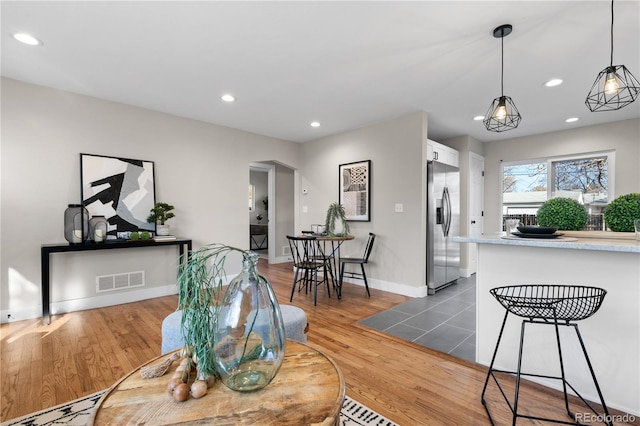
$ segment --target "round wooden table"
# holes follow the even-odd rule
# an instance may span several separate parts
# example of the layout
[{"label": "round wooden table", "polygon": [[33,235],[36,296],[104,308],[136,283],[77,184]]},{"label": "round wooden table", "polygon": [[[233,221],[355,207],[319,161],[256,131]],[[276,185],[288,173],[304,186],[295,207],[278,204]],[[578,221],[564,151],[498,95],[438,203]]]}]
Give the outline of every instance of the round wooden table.
[{"label": "round wooden table", "polygon": [[[89,424],[100,425],[169,425],[182,424],[249,425],[337,425],[345,394],[345,383],[341,372],[332,360],[319,351],[299,342],[287,340],[284,361],[277,375],[269,385],[261,390],[248,393],[231,391],[220,380],[200,399],[191,398],[183,402],[176,402],[167,391],[167,384],[179,362],[175,361],[165,375],[151,379],[142,379],[137,368],[111,387],[100,400]],[[154,365],[171,356],[172,352],[155,359],[144,365]]]}]

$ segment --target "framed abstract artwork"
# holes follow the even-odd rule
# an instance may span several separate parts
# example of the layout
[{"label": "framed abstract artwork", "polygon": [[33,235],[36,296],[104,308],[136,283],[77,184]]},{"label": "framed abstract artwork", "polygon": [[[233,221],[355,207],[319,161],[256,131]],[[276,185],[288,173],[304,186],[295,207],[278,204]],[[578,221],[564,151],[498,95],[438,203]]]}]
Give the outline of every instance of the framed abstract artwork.
[{"label": "framed abstract artwork", "polygon": [[342,164],[339,165],[339,203],[344,206],[347,220],[352,221],[371,221],[371,215],[370,209],[371,199],[371,160]]},{"label": "framed abstract artwork", "polygon": [[155,223],[148,223],[147,218],[155,203],[155,186],[154,163],[150,161],[86,154],[80,154],[81,188],[81,196],[82,204],[88,211],[90,217],[97,216],[104,216],[108,223],[107,235],[114,237],[120,232],[145,230],[155,232],[156,228]]}]

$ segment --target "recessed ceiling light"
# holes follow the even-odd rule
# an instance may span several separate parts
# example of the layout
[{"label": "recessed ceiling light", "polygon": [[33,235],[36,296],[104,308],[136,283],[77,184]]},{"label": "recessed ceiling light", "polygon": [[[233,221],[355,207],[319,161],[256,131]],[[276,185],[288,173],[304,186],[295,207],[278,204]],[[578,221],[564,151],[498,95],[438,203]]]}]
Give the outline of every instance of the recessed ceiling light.
[{"label": "recessed ceiling light", "polygon": [[571,117],[573,118],[567,118],[565,121],[565,122],[570,123],[575,122],[579,120],[579,118],[575,117]]},{"label": "recessed ceiling light", "polygon": [[563,80],[562,79],[554,78],[556,79],[552,79],[546,82],[545,85],[547,87],[553,87],[562,84]]},{"label": "recessed ceiling light", "polygon": [[43,42],[31,35],[26,33],[16,33],[13,35],[14,39],[15,39],[25,44],[33,46],[43,45]]},{"label": "recessed ceiling light", "polygon": [[313,127],[320,127],[320,123],[318,121],[314,121],[310,123],[310,126]]},{"label": "recessed ceiling light", "polygon": [[235,101],[235,97],[233,95],[229,94],[225,94],[221,96],[221,99],[226,102],[233,102]]},{"label": "recessed ceiling light", "polygon": [[478,121],[484,120],[485,117],[483,115],[479,115],[474,117],[473,116],[473,120]]}]

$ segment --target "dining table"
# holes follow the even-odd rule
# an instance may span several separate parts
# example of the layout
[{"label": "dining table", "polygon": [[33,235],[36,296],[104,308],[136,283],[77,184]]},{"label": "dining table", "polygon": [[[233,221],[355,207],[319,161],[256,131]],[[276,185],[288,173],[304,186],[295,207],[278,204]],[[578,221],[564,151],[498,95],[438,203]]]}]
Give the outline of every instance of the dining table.
[{"label": "dining table", "polygon": [[355,235],[335,235],[306,233],[306,235],[310,235],[315,237],[323,254],[324,258],[328,261],[329,269],[328,274],[329,272],[331,278],[333,287],[337,293],[339,300],[341,297],[341,286],[338,277],[340,261],[340,246],[346,241],[355,240]]}]

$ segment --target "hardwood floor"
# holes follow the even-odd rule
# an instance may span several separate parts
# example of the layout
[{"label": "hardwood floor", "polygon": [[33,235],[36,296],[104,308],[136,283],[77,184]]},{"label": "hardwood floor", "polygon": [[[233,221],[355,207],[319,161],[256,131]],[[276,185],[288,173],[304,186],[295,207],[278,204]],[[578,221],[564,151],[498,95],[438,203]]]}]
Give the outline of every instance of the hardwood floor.
[{"label": "hardwood floor", "polygon": [[[360,325],[358,321],[407,301],[407,297],[372,289],[371,298],[367,298],[363,287],[345,284],[342,299],[328,298],[324,288],[318,290],[318,304],[314,307],[312,294],[296,293],[291,304],[301,307],[307,312],[309,324],[308,343],[333,358],[346,378],[347,394],[400,425],[490,425],[480,399],[487,368],[400,339]],[[42,326],[40,319],[4,324],[0,327],[1,348],[1,421],[6,420],[62,403],[105,389],[126,373],[160,353],[162,319],[176,309],[177,296],[168,296],[134,303],[53,316],[51,325]],[[536,385],[523,385],[521,404],[543,416],[563,416],[562,404],[556,393]],[[269,265],[261,259],[260,272],[269,279],[281,303],[289,303],[292,278],[292,264]],[[509,411],[494,386],[490,386],[487,399],[496,420],[502,424],[511,424]]]}]

